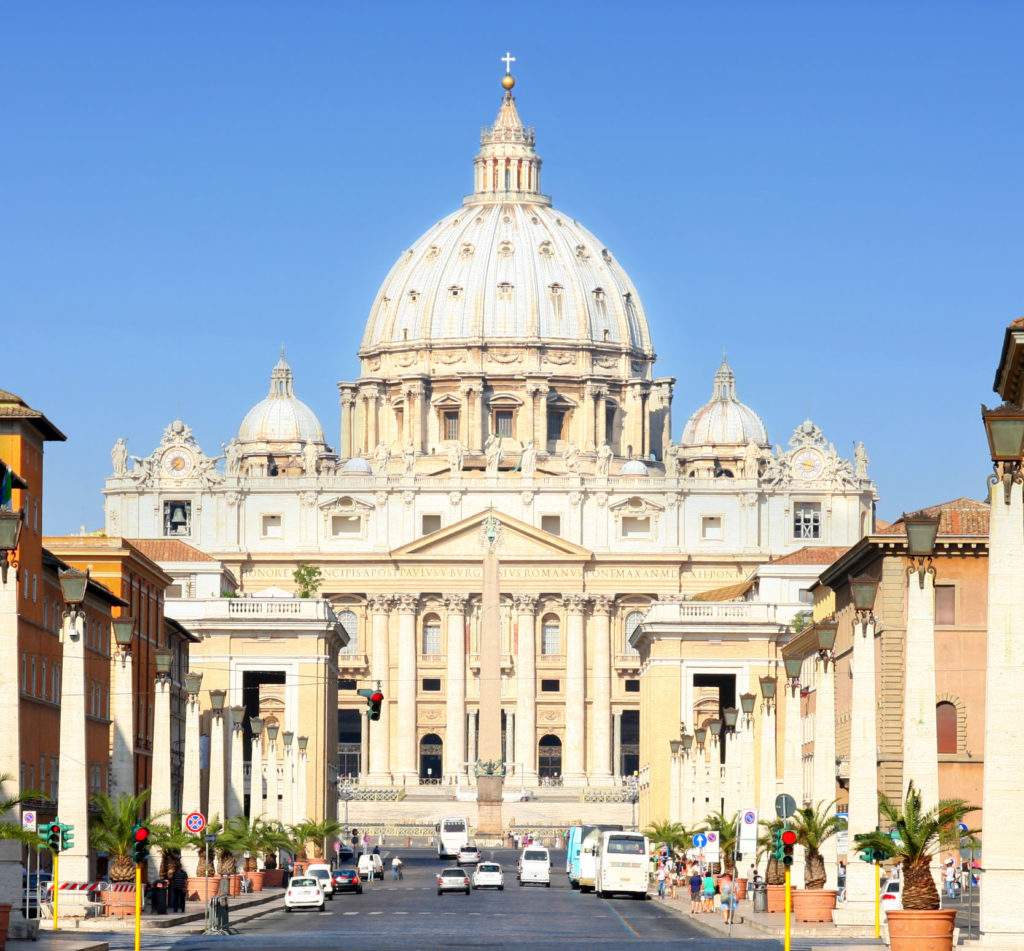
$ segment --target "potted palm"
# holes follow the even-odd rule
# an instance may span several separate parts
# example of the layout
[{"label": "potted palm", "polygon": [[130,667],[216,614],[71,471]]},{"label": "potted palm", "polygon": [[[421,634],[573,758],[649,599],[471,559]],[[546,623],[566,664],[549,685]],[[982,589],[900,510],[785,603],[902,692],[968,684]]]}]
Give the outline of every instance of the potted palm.
[{"label": "potted palm", "polygon": [[927,811],[923,807],[919,790],[910,782],[902,805],[879,794],[879,813],[894,830],[891,836],[879,830],[855,835],[858,848],[882,850],[890,854],[901,867],[903,880],[902,909],[887,912],[891,951],[951,951],[956,909],[941,909],[940,897],[931,871],[932,860],[943,850],[959,846],[961,837],[973,838],[980,830],[970,829],[965,832],[960,828],[965,816],[978,808],[961,799],[945,799]]},{"label": "potted palm", "polygon": [[797,844],[805,849],[804,889],[794,889],[792,895],[794,916],[799,921],[811,921],[830,922],[836,902],[837,890],[825,889],[826,879],[826,869],[821,850],[824,843],[846,829],[846,820],[834,813],[835,801],[828,803],[824,801],[797,809],[792,818],[792,827],[797,836]]},{"label": "potted palm", "polygon": [[243,814],[234,817],[227,822],[223,836],[223,846],[235,852],[245,853],[244,871],[250,882],[254,892],[263,891],[265,871],[259,869],[258,856],[265,851],[265,844],[267,839],[266,822],[262,817],[249,818]]},{"label": "potted palm", "polygon": [[759,824],[766,830],[758,839],[758,862],[763,855],[769,856],[765,873],[767,912],[784,912],[785,908],[784,886],[785,882],[785,866],[775,857],[773,848],[774,834],[784,827],[784,821],[778,818],[767,820],[760,820]]},{"label": "potted palm", "polygon": [[294,855],[293,874],[301,874],[310,862],[308,851],[310,842],[312,838],[313,824],[308,821],[304,821],[288,827],[289,841],[288,849]]},{"label": "potted palm", "polygon": [[[40,849],[43,845],[37,833],[24,830],[20,822],[1,821],[0,826],[0,839],[16,840],[30,848]],[[47,796],[40,790],[26,790],[17,795],[10,797],[0,792],[0,816],[8,816],[18,807],[29,800],[49,800]],[[0,948],[4,947],[9,926],[12,903],[0,903]],[[4,773],[0,775],[0,791],[13,780],[12,774]],[[38,930],[38,922],[34,919],[30,929]]]}]

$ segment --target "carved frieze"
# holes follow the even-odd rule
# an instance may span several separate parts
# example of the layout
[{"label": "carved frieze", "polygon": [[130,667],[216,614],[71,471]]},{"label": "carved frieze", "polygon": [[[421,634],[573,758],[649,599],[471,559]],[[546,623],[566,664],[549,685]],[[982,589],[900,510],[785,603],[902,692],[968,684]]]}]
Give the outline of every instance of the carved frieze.
[{"label": "carved frieze", "polygon": [[546,351],[543,356],[543,362],[550,365],[563,366],[575,365],[577,361],[577,356],[574,352],[558,351]]},{"label": "carved frieze", "polygon": [[435,359],[439,362],[447,365],[451,365],[463,362],[466,358],[467,354],[465,350],[451,350],[449,351],[440,351],[435,353]]},{"label": "carved frieze", "polygon": [[504,348],[505,349],[488,350],[487,355],[488,362],[503,364],[510,364],[519,362],[523,355],[521,350],[516,349]]}]

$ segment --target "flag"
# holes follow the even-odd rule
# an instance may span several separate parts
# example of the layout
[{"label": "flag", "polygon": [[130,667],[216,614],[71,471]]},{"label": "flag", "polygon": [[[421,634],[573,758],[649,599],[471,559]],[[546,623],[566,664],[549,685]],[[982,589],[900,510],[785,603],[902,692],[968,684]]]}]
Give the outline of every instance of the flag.
[{"label": "flag", "polygon": [[2,477],[0,477],[0,508],[11,508],[12,502],[12,470],[6,465],[0,462],[0,472],[2,472]]}]

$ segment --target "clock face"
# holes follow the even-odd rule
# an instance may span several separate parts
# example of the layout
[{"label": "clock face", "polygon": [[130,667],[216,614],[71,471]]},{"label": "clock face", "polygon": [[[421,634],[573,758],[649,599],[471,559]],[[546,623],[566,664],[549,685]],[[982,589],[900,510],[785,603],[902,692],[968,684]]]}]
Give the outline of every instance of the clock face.
[{"label": "clock face", "polygon": [[165,472],[174,477],[185,477],[191,470],[193,465],[193,461],[189,453],[179,450],[172,450],[166,454],[163,460],[163,468]]},{"label": "clock face", "polygon": [[793,460],[794,472],[797,477],[806,480],[812,480],[819,477],[824,467],[823,457],[820,452],[814,449],[803,449],[795,455]]}]

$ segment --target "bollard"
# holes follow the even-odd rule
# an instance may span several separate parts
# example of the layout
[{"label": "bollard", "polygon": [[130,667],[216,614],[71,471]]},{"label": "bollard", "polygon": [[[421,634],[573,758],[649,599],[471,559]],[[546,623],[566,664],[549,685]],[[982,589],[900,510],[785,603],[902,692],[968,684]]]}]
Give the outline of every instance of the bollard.
[{"label": "bollard", "polygon": [[237,934],[236,930],[231,927],[229,921],[229,906],[227,896],[218,896],[208,900],[207,911],[207,925],[204,934]]}]

